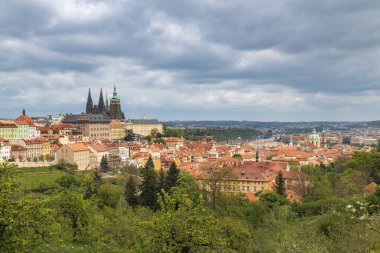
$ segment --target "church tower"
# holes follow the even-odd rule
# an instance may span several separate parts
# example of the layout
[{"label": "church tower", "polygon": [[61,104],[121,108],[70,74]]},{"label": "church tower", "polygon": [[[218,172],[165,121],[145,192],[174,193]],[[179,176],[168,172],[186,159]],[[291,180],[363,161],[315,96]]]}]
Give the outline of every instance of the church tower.
[{"label": "church tower", "polygon": [[106,110],[106,114],[109,114],[110,110],[109,102],[108,98],[108,94],[106,92],[106,105],[105,106]]},{"label": "church tower", "polygon": [[100,95],[98,105],[98,113],[101,114],[106,114],[106,110],[103,97],[102,90],[101,88]]},{"label": "church tower", "polygon": [[93,111],[94,108],[92,99],[90,89],[89,89],[87,101],[86,108],[86,114],[90,114],[94,112]]},{"label": "church tower", "polygon": [[110,100],[110,109],[109,113],[110,119],[118,119],[120,120],[125,118],[124,115],[125,114],[121,111],[121,107],[120,100],[118,97],[116,89],[116,87],[114,84],[114,89],[112,98]]}]

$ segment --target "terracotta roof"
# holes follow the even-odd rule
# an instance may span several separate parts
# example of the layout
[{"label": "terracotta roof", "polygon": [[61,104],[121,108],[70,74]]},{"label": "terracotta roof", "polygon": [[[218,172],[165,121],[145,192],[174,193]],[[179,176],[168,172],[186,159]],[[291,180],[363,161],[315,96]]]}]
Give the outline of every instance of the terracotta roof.
[{"label": "terracotta roof", "polygon": [[88,150],[88,147],[82,143],[78,143],[74,144],[69,144],[63,145],[75,152],[78,151],[83,151]]},{"label": "terracotta roof", "polygon": [[89,146],[97,152],[107,152],[108,150],[107,148],[102,145],[98,144],[92,144]]},{"label": "terracotta roof", "polygon": [[19,124],[26,124],[34,126],[34,122],[29,116],[22,114],[24,115],[22,115],[15,120],[16,123]]}]

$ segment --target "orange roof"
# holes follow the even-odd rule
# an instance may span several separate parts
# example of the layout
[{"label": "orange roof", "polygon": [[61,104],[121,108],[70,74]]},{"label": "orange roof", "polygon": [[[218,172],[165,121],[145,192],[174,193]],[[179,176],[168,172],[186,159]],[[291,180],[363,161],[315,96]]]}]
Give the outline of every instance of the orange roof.
[{"label": "orange roof", "polygon": [[85,145],[81,143],[78,143],[74,144],[69,144],[63,145],[75,152],[79,151],[83,151],[88,150],[88,147]]},{"label": "orange roof", "polygon": [[16,123],[19,124],[23,124],[34,125],[34,121],[28,116],[24,114],[22,115],[15,120]]},{"label": "orange roof", "polygon": [[108,151],[108,149],[102,145],[98,144],[92,144],[89,146],[97,152],[104,152]]}]

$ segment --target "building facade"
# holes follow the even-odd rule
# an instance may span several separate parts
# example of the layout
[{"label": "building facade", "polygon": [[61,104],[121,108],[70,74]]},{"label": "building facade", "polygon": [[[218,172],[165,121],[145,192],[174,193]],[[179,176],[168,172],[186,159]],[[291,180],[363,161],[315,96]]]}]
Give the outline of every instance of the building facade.
[{"label": "building facade", "polygon": [[87,138],[91,141],[96,140],[106,139],[110,139],[110,121],[107,115],[101,114],[81,114],[77,115],[67,115],[63,121],[63,123],[68,124],[72,124],[76,128],[75,130],[77,134],[80,134]]}]

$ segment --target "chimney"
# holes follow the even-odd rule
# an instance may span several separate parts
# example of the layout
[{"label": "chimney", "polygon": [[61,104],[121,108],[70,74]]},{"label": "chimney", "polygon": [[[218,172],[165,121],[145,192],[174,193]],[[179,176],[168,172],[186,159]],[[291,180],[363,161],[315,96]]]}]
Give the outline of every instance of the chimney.
[{"label": "chimney", "polygon": [[25,115],[26,115],[25,109],[24,108],[22,112],[24,116]]},{"label": "chimney", "polygon": [[256,151],[256,162],[259,162],[259,151]]}]

